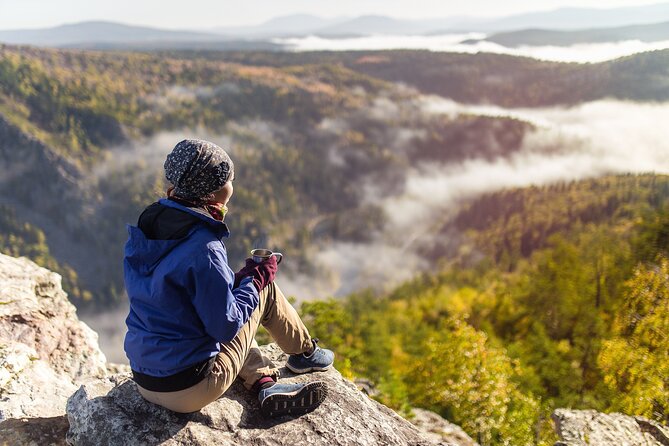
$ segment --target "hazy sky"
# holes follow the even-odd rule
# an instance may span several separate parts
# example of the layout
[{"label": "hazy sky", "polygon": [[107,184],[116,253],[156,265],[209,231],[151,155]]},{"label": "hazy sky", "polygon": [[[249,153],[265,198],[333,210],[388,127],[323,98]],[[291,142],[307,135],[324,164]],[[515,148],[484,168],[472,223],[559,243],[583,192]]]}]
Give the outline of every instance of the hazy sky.
[{"label": "hazy sky", "polygon": [[553,9],[566,6],[608,8],[656,3],[651,0],[521,0],[469,0],[462,2],[439,0],[247,0],[240,1],[222,0],[121,0],[105,1],[83,0],[0,0],[0,29],[38,28],[88,20],[109,20],[127,23],[179,29],[190,29],[257,24],[274,17],[299,13],[306,13],[325,17],[352,16],[367,14],[376,14],[404,18],[436,18],[458,15],[479,16],[501,16],[524,12]]}]

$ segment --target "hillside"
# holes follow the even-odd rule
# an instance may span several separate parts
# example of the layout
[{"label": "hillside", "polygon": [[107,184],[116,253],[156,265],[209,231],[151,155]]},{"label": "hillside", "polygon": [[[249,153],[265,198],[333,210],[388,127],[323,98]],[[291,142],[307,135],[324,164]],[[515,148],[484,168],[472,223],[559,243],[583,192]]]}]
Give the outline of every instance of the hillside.
[{"label": "hillside", "polygon": [[[421,445],[475,446],[475,442],[461,429],[434,413],[423,409],[411,409],[409,423],[384,406],[373,401],[335,369],[317,375],[327,387],[327,396],[323,404],[312,413],[293,419],[269,420],[260,416],[255,398],[237,381],[221,398],[193,414],[176,414],[147,402],[139,395],[126,366],[107,363],[97,344],[97,335],[78,319],[74,308],[61,288],[59,277],[26,259],[16,259],[0,254],[0,362],[3,372],[0,383],[0,443],[16,445],[30,444],[69,445],[160,443],[192,446],[218,444],[224,439],[228,445],[247,445],[250,441],[262,445]],[[598,413],[592,410],[557,409],[552,415],[560,440],[576,445],[597,444],[642,444],[650,446],[665,445],[669,437],[669,429],[645,417]],[[314,379],[315,375],[295,376],[284,367],[286,356],[275,344],[259,347],[281,370],[281,380],[296,382]],[[368,381],[358,380],[366,391],[375,391]]]},{"label": "hillside", "polygon": [[[406,193],[409,179],[435,168],[449,169],[463,162],[509,159],[522,150],[527,135],[535,131],[534,125],[514,118],[464,114],[436,115],[424,109],[421,93],[437,93],[462,102],[525,105],[576,103],[607,96],[658,100],[666,95],[665,52],[643,54],[609,63],[592,65],[558,64],[505,56],[442,54],[417,51],[303,54],[211,52],[115,53],[0,46],[0,108],[4,170],[23,174],[0,178],[3,202],[20,225],[26,224],[42,234],[44,248],[49,247],[41,262],[68,276],[68,291],[81,302],[90,295],[97,304],[117,301],[122,289],[119,261],[125,239],[124,223],[133,223],[143,208],[162,194],[165,186],[160,169],[165,155],[181,137],[211,137],[229,148],[240,169],[238,178],[245,187],[239,188],[228,220],[235,235],[227,244],[232,259],[242,259],[250,246],[267,243],[280,248],[293,260],[286,265],[288,275],[318,275],[329,289],[345,289],[346,278],[305,253],[312,248],[361,243],[392,245],[395,238],[389,226],[392,199]],[[5,245],[6,252],[31,255],[31,251],[16,249],[34,242],[11,241]],[[415,86],[415,90],[395,84],[396,80]],[[16,224],[5,229],[17,238]],[[107,256],[91,256],[89,252],[106,252]]]},{"label": "hillside", "polygon": [[[669,412],[667,369],[669,178],[658,174],[607,176],[606,147],[623,140],[622,149],[635,157],[665,150],[657,124],[631,142],[625,132],[607,124],[605,144],[589,151],[588,141],[538,118],[557,112],[590,128],[576,105],[603,98],[645,100],[633,112],[667,98],[667,51],[642,54],[603,64],[561,64],[489,54],[470,55],[404,51],[288,54],[201,51],[154,53],[74,51],[0,45],[0,251],[26,256],[63,274],[71,298],[81,309],[100,310],[124,299],[121,265],[126,223],[133,224],[142,209],[163,194],[162,162],[177,140],[192,136],[211,139],[228,149],[237,166],[235,194],[226,220],[234,234],[226,243],[233,268],[239,266],[251,246],[279,247],[286,256],[280,278],[306,282],[296,295],[303,300],[315,296],[323,283],[328,293],[357,290],[347,298],[306,302],[301,310],[310,328],[337,352],[338,368],[345,376],[364,376],[378,386],[381,402],[408,414],[412,406],[427,408],[461,424],[481,444],[548,444],[555,440],[549,415],[557,406],[639,414],[666,424]],[[448,113],[435,113],[426,106],[427,93],[465,103],[528,108],[523,115],[499,108],[469,107],[453,102]],[[557,165],[564,172],[546,181],[540,169]],[[505,185],[543,182],[544,186],[495,190]],[[530,107],[560,106],[540,113]],[[554,179],[580,177],[591,179],[567,182]],[[560,156],[576,160],[559,166]]]},{"label": "hillside", "polygon": [[543,107],[561,105],[572,105],[605,98],[642,101],[661,101],[669,98],[666,67],[669,62],[669,49],[639,54],[611,61],[594,64],[565,63],[541,61],[535,59],[495,54],[463,54],[398,50],[391,51],[327,52],[297,53],[200,53],[207,56],[244,64],[278,66],[325,64],[338,64],[354,71],[390,82],[398,82],[414,87],[424,94],[432,94],[450,98],[459,102],[477,104],[494,104],[505,107]]},{"label": "hillside", "polygon": [[354,374],[370,378],[381,388],[380,400],[398,409],[411,406],[427,407],[458,423],[480,444],[552,444],[552,432],[549,414],[557,407],[586,408],[646,416],[667,424],[669,420],[668,344],[669,320],[669,268],[667,236],[669,225],[669,176],[629,175],[500,192],[482,196],[460,212],[453,223],[469,241],[462,245],[460,255],[389,293],[361,292],[344,299],[302,304],[302,315],[317,331],[330,333],[328,340]]},{"label": "hillside", "polygon": [[[238,189],[229,221],[232,228],[242,228],[227,245],[232,259],[242,259],[250,246],[265,242],[279,247],[292,258],[292,272],[315,273],[316,265],[309,261],[308,248],[335,240],[357,242],[368,240],[385,226],[384,209],[366,200],[368,184],[373,184],[381,199],[402,192],[408,168],[424,162],[450,163],[470,158],[494,159],[509,156],[520,148],[524,133],[533,126],[513,119],[463,116],[441,117],[423,111],[416,93],[336,64],[276,67],[259,67],[207,58],[174,58],[145,54],[45,50],[4,46],[0,48],[0,110],[7,135],[0,148],[9,155],[2,160],[7,171],[16,170],[21,163],[19,146],[34,149],[36,160],[20,179],[0,178],[0,189],[15,198],[5,204],[14,210],[18,219],[42,231],[53,258],[78,272],[83,288],[91,291],[99,303],[117,300],[122,283],[118,264],[126,236],[123,223],[133,223],[143,208],[161,195],[164,187],[161,170],[164,157],[181,135],[211,135],[229,148],[240,170],[238,179],[244,187]],[[91,256],[89,252],[106,252],[108,256]]]},{"label": "hillside", "polygon": [[599,28],[565,31],[561,30],[529,29],[497,33],[487,37],[483,40],[497,43],[509,47],[516,47],[524,45],[538,46],[543,45],[568,46],[578,44],[609,42],[616,42],[634,40],[649,42],[669,40],[669,22],[653,24],[638,25],[609,28]]}]

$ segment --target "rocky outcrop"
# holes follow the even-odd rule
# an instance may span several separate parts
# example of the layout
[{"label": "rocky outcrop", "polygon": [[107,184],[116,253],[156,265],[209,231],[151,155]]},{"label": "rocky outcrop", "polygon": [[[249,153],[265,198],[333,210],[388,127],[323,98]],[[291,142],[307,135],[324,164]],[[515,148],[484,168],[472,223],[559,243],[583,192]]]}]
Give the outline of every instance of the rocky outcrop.
[{"label": "rocky outcrop", "polygon": [[638,446],[669,446],[669,429],[655,422],[642,417],[633,417],[617,413],[603,414],[593,410],[577,410],[557,409],[552,416],[555,423],[557,432],[560,440],[555,446],[584,446],[588,445],[607,446],[619,446],[623,445]]},{"label": "rocky outcrop", "polygon": [[283,371],[283,380],[297,382],[318,379],[327,382],[329,394],[325,402],[314,412],[297,418],[267,419],[260,415],[257,401],[237,382],[221,398],[197,413],[185,415],[174,413],[147,402],[140,396],[125,366],[116,365],[107,368],[104,356],[98,347],[96,334],[77,318],[75,309],[61,288],[59,276],[23,258],[16,259],[0,254],[0,444],[23,445],[65,445],[119,444],[256,445],[410,445],[449,444],[440,437],[428,438],[415,427],[386,407],[372,400],[334,370],[318,374],[294,376],[284,366],[286,356],[274,345],[262,347]]},{"label": "rocky outcrop", "polygon": [[[410,415],[407,419],[421,431],[426,438],[434,444],[454,444],[462,446],[479,446],[463,429],[445,419],[438,414],[434,412],[418,408],[411,408]],[[381,395],[373,382],[365,378],[355,378],[354,382],[360,391],[371,397],[375,397]]]},{"label": "rocky outcrop", "polygon": [[479,446],[461,427],[450,422],[434,412],[422,409],[413,408],[412,413],[413,417],[409,421],[414,425],[431,441],[436,444],[443,442],[463,446]]},{"label": "rocky outcrop", "polygon": [[[184,415],[174,413],[147,402],[140,396],[125,365],[108,366],[97,344],[97,335],[77,318],[75,309],[61,288],[59,276],[23,258],[17,259],[0,254],[0,444],[23,445],[84,445],[110,444],[220,445],[446,445],[475,446],[475,442],[460,429],[432,412],[414,408],[413,425],[360,391],[334,369],[324,373],[295,376],[284,367],[286,356],[274,344],[262,347],[281,369],[283,381],[302,382],[316,379],[324,381],[330,390],[324,403],[313,412],[297,418],[266,419],[260,415],[257,401],[237,382],[223,396],[197,413]],[[594,411],[561,410],[556,411],[553,417],[563,446],[601,445],[669,446],[669,429],[648,419],[617,414],[604,415]],[[370,382],[365,386],[374,391]]]},{"label": "rocky outcrop", "polygon": [[77,318],[75,308],[68,300],[60,285],[60,276],[43,268],[24,258],[17,259],[0,254],[0,421],[25,417],[56,417],[64,415],[67,399],[86,379],[106,376],[105,357],[98,347],[97,335]]},{"label": "rocky outcrop", "polygon": [[[369,398],[358,390],[354,384],[346,380],[335,369],[322,373],[296,376],[284,367],[287,356],[274,344],[262,348],[281,370],[282,381],[290,382],[323,381],[328,385],[329,393],[324,403],[313,412],[297,418],[266,419],[260,413],[256,399],[237,382],[221,398],[195,414],[179,415],[144,401],[127,374],[116,375],[85,384],[69,399],[67,409],[70,425],[67,441],[76,445],[93,445],[102,440],[105,444],[116,445],[140,444],[195,445],[314,445],[332,446],[339,445],[435,445],[416,428],[391,410]],[[435,444],[448,444],[440,441]]]}]

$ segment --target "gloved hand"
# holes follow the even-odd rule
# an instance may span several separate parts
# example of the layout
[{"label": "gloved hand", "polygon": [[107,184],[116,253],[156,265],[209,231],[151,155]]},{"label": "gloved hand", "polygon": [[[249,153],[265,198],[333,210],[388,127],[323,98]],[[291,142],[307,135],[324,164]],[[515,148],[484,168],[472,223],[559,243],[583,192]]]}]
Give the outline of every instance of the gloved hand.
[{"label": "gloved hand", "polygon": [[254,284],[259,292],[263,290],[266,286],[274,280],[278,268],[277,261],[275,256],[271,256],[266,260],[260,263],[257,263],[250,258],[246,258],[246,264],[239,272],[235,273],[235,282],[233,288],[237,288],[243,279],[247,277],[252,277]]}]

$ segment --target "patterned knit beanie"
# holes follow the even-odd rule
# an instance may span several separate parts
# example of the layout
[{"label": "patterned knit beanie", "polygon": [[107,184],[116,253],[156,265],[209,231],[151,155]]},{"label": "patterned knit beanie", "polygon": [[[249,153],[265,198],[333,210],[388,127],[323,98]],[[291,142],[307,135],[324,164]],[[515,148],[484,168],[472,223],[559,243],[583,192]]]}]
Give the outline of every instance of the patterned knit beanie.
[{"label": "patterned knit beanie", "polygon": [[224,186],[227,181],[231,178],[234,167],[233,162],[225,151],[215,144],[203,140],[187,139],[178,143],[167,157],[164,166],[166,179],[174,186],[173,193],[177,197],[189,200],[200,200]]}]

